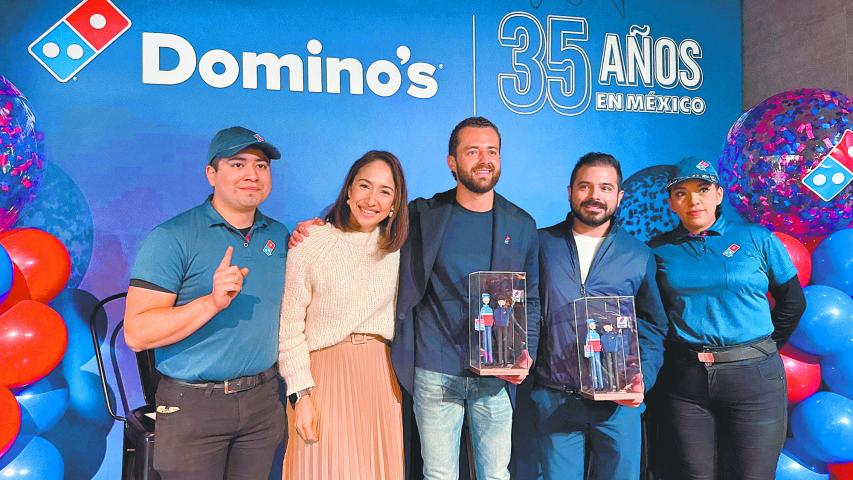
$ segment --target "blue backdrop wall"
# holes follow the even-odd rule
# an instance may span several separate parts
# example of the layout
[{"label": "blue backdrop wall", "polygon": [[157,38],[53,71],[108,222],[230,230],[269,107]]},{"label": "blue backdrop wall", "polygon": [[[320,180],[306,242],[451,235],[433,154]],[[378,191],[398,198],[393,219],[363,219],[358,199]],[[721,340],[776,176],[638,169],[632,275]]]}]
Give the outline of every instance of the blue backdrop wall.
[{"label": "blue backdrop wall", "polygon": [[[61,381],[89,395],[72,401],[62,420],[49,432],[23,432],[19,444],[39,434],[54,444],[64,460],[65,478],[118,478],[121,430],[103,418],[91,354],[81,322],[94,300],[125,289],[135,252],[143,236],[156,224],[201,202],[210,190],[203,177],[207,142],[217,129],[238,124],[255,129],[282,149],[284,160],[273,165],[274,190],[262,209],[292,227],[297,220],[316,215],[332,201],[348,165],[368,149],[389,149],[402,159],[413,196],[426,196],[454,185],[445,163],[447,139],[456,122],[475,113],[494,120],[503,133],[503,174],[497,190],[530,212],[542,227],[562,220],[568,208],[565,189],[572,163],[591,149],[610,153],[622,160],[625,176],[690,155],[716,160],[728,129],[741,113],[741,12],[738,0],[665,1],[481,0],[466,2],[234,1],[203,4],[192,1],[57,1],[7,2],[0,17],[0,71],[28,97],[48,162],[34,200],[24,207],[18,225],[44,228],[66,242],[75,264],[68,290],[52,303],[69,325],[72,335]],[[81,452],[80,436],[88,436],[95,447]]]}]

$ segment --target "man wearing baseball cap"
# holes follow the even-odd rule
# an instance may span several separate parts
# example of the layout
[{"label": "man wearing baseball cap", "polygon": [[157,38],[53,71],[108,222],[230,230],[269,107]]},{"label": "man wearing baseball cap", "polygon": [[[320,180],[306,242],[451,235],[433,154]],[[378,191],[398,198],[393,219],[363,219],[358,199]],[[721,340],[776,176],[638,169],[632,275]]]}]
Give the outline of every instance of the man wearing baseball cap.
[{"label": "man wearing baseball cap", "polygon": [[125,311],[125,340],[133,351],[154,350],[156,369],[163,375],[156,392],[157,413],[154,464],[162,479],[267,478],[275,451],[285,432],[285,422],[276,367],[280,299],[283,285],[288,230],[284,225],[257,210],[271,192],[270,162],[281,157],[279,150],[260,135],[241,126],[219,130],[210,143],[204,172],[214,192],[203,203],[157,226],[143,242],[132,270]]}]

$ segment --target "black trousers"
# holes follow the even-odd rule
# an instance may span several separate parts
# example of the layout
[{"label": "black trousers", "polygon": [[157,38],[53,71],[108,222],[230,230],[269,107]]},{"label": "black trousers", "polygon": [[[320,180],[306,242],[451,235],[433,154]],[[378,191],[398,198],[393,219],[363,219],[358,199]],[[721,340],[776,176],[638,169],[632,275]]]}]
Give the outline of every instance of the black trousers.
[{"label": "black trousers", "polygon": [[786,437],[787,413],[786,384],[784,369],[779,354],[775,352],[766,357],[735,362],[709,365],[674,355],[668,351],[661,376],[661,400],[664,413],[668,412],[671,433],[679,463],[678,478],[701,480],[729,479],[752,480],[773,480],[777,462]]},{"label": "black trousers", "polygon": [[155,427],[154,467],[164,480],[207,480],[211,479],[246,480],[267,479],[270,473],[273,457],[286,432],[286,420],[279,394],[279,381],[277,377],[249,390],[228,394],[221,389],[201,389],[179,384],[164,378],[159,383],[156,394],[158,410]]}]

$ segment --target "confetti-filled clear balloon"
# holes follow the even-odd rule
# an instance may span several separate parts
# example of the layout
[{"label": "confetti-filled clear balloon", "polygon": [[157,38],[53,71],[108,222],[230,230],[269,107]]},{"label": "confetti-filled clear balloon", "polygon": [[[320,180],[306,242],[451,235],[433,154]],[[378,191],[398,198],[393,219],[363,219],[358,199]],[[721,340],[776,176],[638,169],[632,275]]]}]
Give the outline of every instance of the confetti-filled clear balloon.
[{"label": "confetti-filled clear balloon", "polygon": [[662,233],[669,231],[678,226],[680,222],[677,216],[670,208],[668,202],[668,194],[664,188],[670,175],[676,168],[671,165],[658,165],[643,169],[630,176],[623,184],[625,194],[619,208],[619,219],[621,227],[636,238],[642,241],[647,241]]},{"label": "confetti-filled clear balloon", "polygon": [[[728,199],[740,214],[749,221],[801,238],[806,235],[823,235],[850,225],[853,217],[853,182],[828,200],[824,200],[803,184],[802,180],[816,167],[841,139],[846,129],[850,128],[850,117],[853,110],[853,99],[839,92],[820,89],[801,89],[777,94],[760,103],[742,115],[729,131],[719,167],[722,185],[727,189]],[[826,184],[825,180],[815,184]]]},{"label": "confetti-filled clear balloon", "polygon": [[22,209],[33,199],[44,171],[45,163],[41,147],[41,135],[36,131],[35,118],[25,96],[9,81],[0,75],[0,230],[6,230],[15,224]]}]

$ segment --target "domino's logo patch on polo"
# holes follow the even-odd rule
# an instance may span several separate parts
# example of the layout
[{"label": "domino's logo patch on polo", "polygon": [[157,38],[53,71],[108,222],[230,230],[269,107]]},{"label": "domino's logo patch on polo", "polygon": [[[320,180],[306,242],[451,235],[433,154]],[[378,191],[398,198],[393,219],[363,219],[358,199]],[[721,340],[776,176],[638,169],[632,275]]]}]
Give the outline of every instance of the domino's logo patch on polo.
[{"label": "domino's logo patch on polo", "polygon": [[274,242],[272,240],[268,240],[265,245],[263,249],[263,251],[267,256],[271,256],[276,246]]},{"label": "domino's logo patch on polo", "polygon": [[731,244],[723,253],[723,255],[730,258],[733,257],[736,252],[740,250],[740,246],[737,244]]},{"label": "domino's logo patch on polo", "polygon": [[705,161],[700,161],[700,162],[696,164],[696,168],[700,170],[704,171],[711,165]]}]

